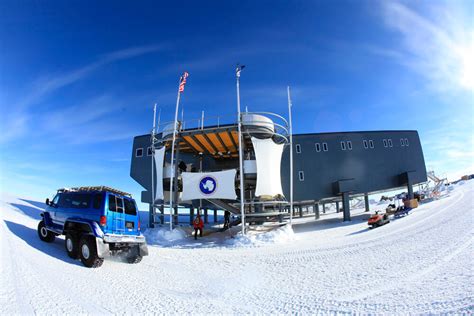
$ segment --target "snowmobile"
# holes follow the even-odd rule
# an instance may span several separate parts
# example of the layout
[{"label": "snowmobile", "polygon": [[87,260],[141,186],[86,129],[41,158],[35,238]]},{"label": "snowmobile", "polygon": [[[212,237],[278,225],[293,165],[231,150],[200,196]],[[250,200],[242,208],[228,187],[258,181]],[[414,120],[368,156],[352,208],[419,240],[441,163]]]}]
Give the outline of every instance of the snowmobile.
[{"label": "snowmobile", "polygon": [[386,214],[379,214],[379,211],[375,211],[377,212],[369,218],[368,223],[369,226],[372,226],[372,228],[375,228],[386,224],[390,222],[389,215],[385,213]]}]

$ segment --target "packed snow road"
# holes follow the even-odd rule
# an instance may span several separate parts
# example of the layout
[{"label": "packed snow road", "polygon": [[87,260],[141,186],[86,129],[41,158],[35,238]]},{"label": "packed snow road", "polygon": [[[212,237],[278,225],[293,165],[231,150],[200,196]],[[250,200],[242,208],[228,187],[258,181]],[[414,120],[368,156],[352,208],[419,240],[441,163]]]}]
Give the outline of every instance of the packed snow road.
[{"label": "packed snow road", "polygon": [[473,239],[474,180],[458,186],[447,197],[421,206],[408,216],[376,229],[368,230],[366,222],[368,215],[354,209],[352,223],[340,223],[341,214],[326,215],[318,222],[302,221],[294,225],[295,238],[282,238],[268,242],[250,243],[241,238],[230,239],[227,235],[205,237],[197,242],[190,238],[176,242],[174,247],[150,246],[150,255],[137,265],[130,265],[117,260],[108,259],[100,269],[89,269],[68,257],[64,249],[64,240],[58,237],[52,245],[42,242],[37,238],[36,227],[43,204],[4,196],[1,206],[0,241],[0,314],[27,313],[51,314],[177,313],[355,313],[387,314],[474,313]]}]

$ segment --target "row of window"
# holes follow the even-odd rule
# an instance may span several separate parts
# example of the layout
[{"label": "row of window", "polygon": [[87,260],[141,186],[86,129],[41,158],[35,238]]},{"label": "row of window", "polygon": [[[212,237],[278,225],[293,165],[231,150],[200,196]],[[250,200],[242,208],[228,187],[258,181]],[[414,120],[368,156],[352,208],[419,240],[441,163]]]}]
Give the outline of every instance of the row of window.
[{"label": "row of window", "polygon": [[[136,157],[143,157],[143,148],[137,148],[135,154]],[[147,156],[152,156],[152,147],[148,147],[147,150]]]},{"label": "row of window", "polygon": [[[323,142],[322,145],[319,143],[315,143],[316,151],[319,152],[322,150],[324,151],[328,151],[328,147],[327,143]],[[296,144],[296,153],[301,153],[301,146],[300,144]]]},{"label": "row of window", "polygon": [[[353,149],[352,142],[350,141],[342,141],[340,142],[341,150],[346,151],[344,150],[349,150],[349,151]],[[324,141],[321,146],[321,143],[315,143],[316,152],[327,151],[328,151],[328,144]],[[365,149],[372,149],[375,147],[374,142],[373,140],[363,140],[363,145]],[[383,144],[385,148],[392,147],[393,147],[393,144],[392,139],[383,139]],[[407,138],[401,138],[400,140],[401,146],[409,146],[409,143]],[[302,152],[300,144],[296,144],[296,153],[300,154]]]},{"label": "row of window", "polygon": [[[328,144],[325,142],[321,143],[315,143],[316,152],[322,152],[320,151],[328,152]],[[349,151],[353,149],[352,142],[350,141],[340,141],[341,150],[346,151],[344,150],[349,150]],[[374,149],[374,144],[373,140],[363,140],[363,145],[365,149]],[[393,147],[392,139],[383,139],[383,144],[385,148]],[[401,138],[400,141],[401,146],[409,146],[408,138]],[[143,148],[137,148],[135,155],[137,157],[143,157]],[[302,152],[300,144],[296,144],[295,149],[296,147],[296,153],[300,154]],[[147,156],[152,156],[152,148],[148,146],[147,151]]]}]

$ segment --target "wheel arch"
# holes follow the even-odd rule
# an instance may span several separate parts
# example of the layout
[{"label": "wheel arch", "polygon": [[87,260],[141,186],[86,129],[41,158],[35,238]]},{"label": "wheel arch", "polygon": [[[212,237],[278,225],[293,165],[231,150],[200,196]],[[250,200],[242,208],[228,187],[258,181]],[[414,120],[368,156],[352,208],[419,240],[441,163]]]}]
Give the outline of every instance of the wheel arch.
[{"label": "wheel arch", "polygon": [[69,219],[65,222],[64,227],[64,234],[68,232],[78,232],[92,235],[92,236],[100,238],[103,238],[104,234],[97,222],[93,221],[78,219]]}]

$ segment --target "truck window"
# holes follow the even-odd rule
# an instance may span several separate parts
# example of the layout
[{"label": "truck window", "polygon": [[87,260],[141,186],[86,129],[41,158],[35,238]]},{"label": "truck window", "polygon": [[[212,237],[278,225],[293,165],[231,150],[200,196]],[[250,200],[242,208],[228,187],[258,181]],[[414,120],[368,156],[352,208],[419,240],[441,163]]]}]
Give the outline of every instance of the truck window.
[{"label": "truck window", "polygon": [[71,207],[73,208],[77,208],[84,209],[89,208],[89,207],[91,196],[90,194],[72,194],[71,197]]},{"label": "truck window", "polygon": [[60,194],[56,194],[56,195],[53,199],[52,201],[53,205],[58,205]]},{"label": "truck window", "polygon": [[67,208],[71,207],[71,201],[70,194],[64,193],[63,193],[59,195],[59,197],[58,206],[62,208]]},{"label": "truck window", "polygon": [[126,199],[124,199],[125,207],[125,213],[129,215],[137,215],[137,212],[135,204],[133,201]]},{"label": "truck window", "polygon": [[124,211],[123,200],[124,199],[113,195],[109,195],[109,210],[114,212],[123,213]]},{"label": "truck window", "polygon": [[109,195],[109,200],[108,198],[109,206],[109,210],[115,212],[116,212],[116,200],[114,195]]},{"label": "truck window", "polygon": [[102,194],[95,194],[94,196],[93,203],[93,207],[96,209],[100,209],[102,204]]},{"label": "truck window", "polygon": [[84,209],[89,208],[90,198],[90,194],[78,194],[64,193],[60,195],[59,200],[59,204],[58,202],[59,207],[68,208],[75,208]]}]

